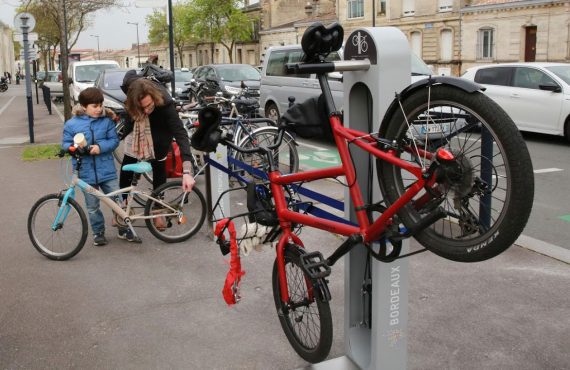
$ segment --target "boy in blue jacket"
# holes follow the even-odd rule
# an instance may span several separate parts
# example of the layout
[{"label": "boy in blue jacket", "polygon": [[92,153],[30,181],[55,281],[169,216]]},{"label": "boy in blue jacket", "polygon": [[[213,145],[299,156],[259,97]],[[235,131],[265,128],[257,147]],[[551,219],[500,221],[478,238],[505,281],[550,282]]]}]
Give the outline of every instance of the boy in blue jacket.
[{"label": "boy in blue jacket", "polygon": [[[66,149],[73,145],[73,137],[79,133],[84,133],[90,153],[83,158],[79,176],[82,180],[106,194],[119,189],[117,173],[114,163],[113,151],[119,145],[119,141],[113,120],[106,115],[103,105],[104,96],[98,88],[91,87],[82,91],[79,96],[79,106],[74,107],[74,116],[64,124],[62,143],[62,148]],[[100,200],[89,193],[84,193],[86,205],[93,234],[94,246],[103,246],[107,244],[105,236],[105,223],[103,215],[100,209]],[[117,201],[121,201],[118,196]]]}]

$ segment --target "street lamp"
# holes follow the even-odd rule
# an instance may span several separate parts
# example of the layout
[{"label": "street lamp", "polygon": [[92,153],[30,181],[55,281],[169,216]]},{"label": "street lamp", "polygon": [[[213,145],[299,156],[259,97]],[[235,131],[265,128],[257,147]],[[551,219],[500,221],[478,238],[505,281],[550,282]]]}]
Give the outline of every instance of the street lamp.
[{"label": "street lamp", "polygon": [[140,49],[139,36],[138,27],[139,23],[137,22],[127,22],[127,24],[135,25],[136,26],[137,38],[137,43],[138,61],[137,65],[139,69],[141,67],[140,56]]},{"label": "street lamp", "polygon": [[92,37],[96,37],[97,39],[97,46],[98,56],[98,60],[100,60],[100,56],[99,41],[99,35],[89,35]]}]

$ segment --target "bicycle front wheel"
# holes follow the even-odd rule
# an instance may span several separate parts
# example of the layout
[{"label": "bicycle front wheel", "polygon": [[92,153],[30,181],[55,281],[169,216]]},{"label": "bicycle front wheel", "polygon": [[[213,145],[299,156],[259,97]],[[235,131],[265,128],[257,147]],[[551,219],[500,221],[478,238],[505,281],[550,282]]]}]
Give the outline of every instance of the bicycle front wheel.
[{"label": "bicycle front wheel", "polygon": [[145,222],[150,232],[157,238],[168,243],[173,243],[185,241],[199,231],[205,220],[206,214],[206,202],[200,190],[196,187],[189,193],[185,193],[182,188],[182,180],[176,180],[165,183],[153,192],[152,196],[169,205],[170,208],[165,207],[152,198],[148,200],[145,207],[145,216],[153,215],[157,217],[150,219],[146,219]]},{"label": "bicycle front wheel", "polygon": [[[299,168],[299,158],[296,144],[293,138],[289,133],[284,133],[281,145],[272,152],[273,160],[281,174],[288,174],[297,172]],[[243,138],[238,145],[243,148],[266,147],[274,143],[279,134],[278,128],[269,126],[257,129]],[[237,152],[235,158],[239,161],[254,169],[266,174],[269,172],[269,164],[266,156],[259,153],[243,153]],[[248,181],[261,182],[265,181],[259,173],[251,173],[246,169],[242,169],[236,165],[231,168]]]},{"label": "bicycle front wheel", "polygon": [[284,303],[281,298],[280,283],[276,259],[273,269],[272,280],[273,294],[278,316],[283,330],[288,340],[296,352],[305,360],[312,363],[320,362],[328,356],[332,344],[333,332],[332,318],[329,303],[321,299],[311,280],[304,272],[301,266],[300,257],[304,251],[296,245],[288,244],[285,251],[285,260],[286,282],[289,293],[289,301]]},{"label": "bicycle front wheel", "polygon": [[[411,227],[426,215],[439,207],[446,215],[414,237],[429,250],[447,259],[464,262],[477,262],[496,256],[513,244],[526,225],[533,203],[534,185],[532,163],[524,141],[513,121],[495,102],[480,92],[469,93],[461,89],[446,85],[435,85],[417,90],[404,100],[379,134],[388,143],[395,143],[394,149],[401,159],[420,165],[425,169],[434,168],[438,171],[437,182],[417,195],[411,202],[397,213],[406,227]],[[385,199],[390,205],[395,202],[418,180],[404,169],[377,159],[378,178]],[[454,158],[452,162],[434,164],[426,153],[435,153],[441,147],[451,152]]]},{"label": "bicycle front wheel", "polygon": [[[50,259],[59,261],[69,259],[76,255],[83,247],[86,241],[88,232],[87,218],[84,212],[77,202],[71,198],[67,198],[67,204],[62,206],[63,194],[49,194],[39,199],[31,208],[28,218],[28,234],[33,245],[41,254]],[[62,211],[57,222],[56,219],[60,210]]]}]

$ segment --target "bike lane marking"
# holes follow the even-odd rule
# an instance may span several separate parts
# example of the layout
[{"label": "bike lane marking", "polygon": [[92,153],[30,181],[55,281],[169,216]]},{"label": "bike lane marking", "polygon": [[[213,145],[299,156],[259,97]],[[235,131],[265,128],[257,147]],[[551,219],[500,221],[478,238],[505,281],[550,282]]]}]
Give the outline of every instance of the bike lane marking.
[{"label": "bike lane marking", "polygon": [[544,169],[534,170],[533,172],[536,174],[546,173],[555,172],[563,171],[563,169],[557,168],[546,168]]},{"label": "bike lane marking", "polygon": [[12,102],[16,97],[17,96],[12,96],[5,105],[1,108],[0,109],[0,116],[4,111]]}]

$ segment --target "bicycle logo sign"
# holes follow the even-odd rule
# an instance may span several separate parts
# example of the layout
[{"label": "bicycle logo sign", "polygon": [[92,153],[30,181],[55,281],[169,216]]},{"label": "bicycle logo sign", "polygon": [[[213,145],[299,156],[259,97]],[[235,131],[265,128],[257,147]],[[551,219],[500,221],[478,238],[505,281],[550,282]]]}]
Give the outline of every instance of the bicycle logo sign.
[{"label": "bicycle logo sign", "polygon": [[369,59],[372,65],[377,63],[377,56],[375,44],[373,39],[371,35],[366,31],[361,29],[355,31],[349,36],[348,41],[345,48],[344,55],[346,60],[357,59],[355,60],[365,59]]},{"label": "bicycle logo sign", "polygon": [[366,39],[368,35],[362,35],[360,31],[359,30],[352,38],[352,44],[357,47],[358,53],[359,54],[366,53],[368,49],[368,44],[366,40]]}]

